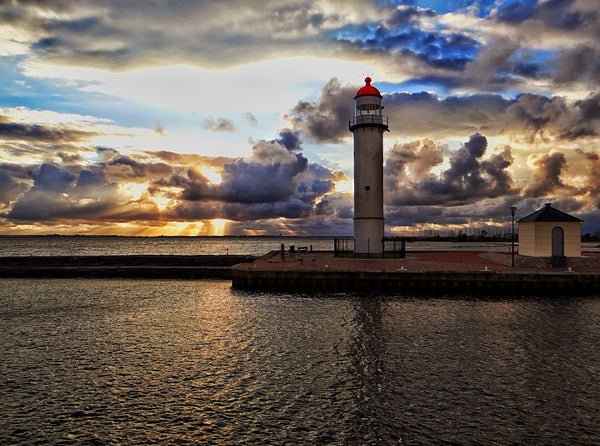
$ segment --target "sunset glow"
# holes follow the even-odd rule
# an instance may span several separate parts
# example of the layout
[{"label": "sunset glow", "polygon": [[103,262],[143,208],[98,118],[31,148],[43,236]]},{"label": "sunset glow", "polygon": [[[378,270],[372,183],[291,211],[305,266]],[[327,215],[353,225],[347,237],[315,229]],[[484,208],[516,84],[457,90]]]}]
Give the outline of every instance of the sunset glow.
[{"label": "sunset glow", "polygon": [[244,234],[350,235],[352,231],[354,176],[352,136],[348,129],[355,93],[368,75],[381,93],[391,132],[384,134],[384,191],[386,234],[505,226],[509,218],[508,207],[515,206],[520,217],[551,201],[558,208],[583,220],[583,232],[600,232],[600,52],[598,4],[593,1],[381,1],[348,0],[342,9],[336,1],[164,3],[147,8],[136,2],[26,2],[14,0],[0,7],[0,234],[59,233],[167,235]]}]

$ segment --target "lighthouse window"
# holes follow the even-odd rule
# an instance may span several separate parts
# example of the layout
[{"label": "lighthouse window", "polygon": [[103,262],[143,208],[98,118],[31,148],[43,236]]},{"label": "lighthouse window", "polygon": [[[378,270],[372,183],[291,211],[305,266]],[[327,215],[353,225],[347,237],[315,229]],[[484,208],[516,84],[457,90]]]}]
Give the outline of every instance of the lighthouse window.
[{"label": "lighthouse window", "polygon": [[380,106],[376,104],[362,104],[357,106],[356,110],[356,114],[357,116],[364,115],[378,115],[381,113],[380,108]]}]

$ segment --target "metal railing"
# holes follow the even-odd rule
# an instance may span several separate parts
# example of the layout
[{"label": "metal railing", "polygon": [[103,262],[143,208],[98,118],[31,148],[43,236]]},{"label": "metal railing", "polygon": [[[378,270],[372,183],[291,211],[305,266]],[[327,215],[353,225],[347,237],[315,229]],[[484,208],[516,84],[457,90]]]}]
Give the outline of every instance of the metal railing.
[{"label": "metal railing", "polygon": [[372,125],[381,126],[387,128],[388,126],[388,116],[369,114],[364,115],[354,116],[349,120],[349,128],[357,126],[368,125]]},{"label": "metal railing", "polygon": [[411,240],[409,237],[386,237],[381,241],[383,252],[375,252],[355,253],[355,239],[352,237],[336,237],[334,240],[334,257],[362,257],[385,258],[404,258],[406,254],[406,241]]}]

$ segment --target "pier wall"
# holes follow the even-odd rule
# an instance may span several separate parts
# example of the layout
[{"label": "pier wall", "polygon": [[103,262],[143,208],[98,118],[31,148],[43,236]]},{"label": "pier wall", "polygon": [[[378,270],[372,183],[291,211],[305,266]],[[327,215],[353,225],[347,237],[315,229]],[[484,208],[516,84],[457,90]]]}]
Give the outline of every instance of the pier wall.
[{"label": "pier wall", "polygon": [[274,290],[290,292],[303,292],[322,291],[345,292],[424,293],[440,295],[449,294],[524,295],[585,294],[600,294],[600,275],[591,273],[531,273],[482,271],[478,272],[422,272],[350,271],[275,271],[247,270],[233,268],[232,273],[232,284],[234,288],[257,290]]},{"label": "pier wall", "polygon": [[236,264],[255,261],[254,256],[234,255],[209,255],[189,256],[167,255],[127,255],[125,256],[42,256],[0,257],[0,277],[9,278],[143,278],[166,279],[202,279],[206,278],[231,279],[231,267]]}]

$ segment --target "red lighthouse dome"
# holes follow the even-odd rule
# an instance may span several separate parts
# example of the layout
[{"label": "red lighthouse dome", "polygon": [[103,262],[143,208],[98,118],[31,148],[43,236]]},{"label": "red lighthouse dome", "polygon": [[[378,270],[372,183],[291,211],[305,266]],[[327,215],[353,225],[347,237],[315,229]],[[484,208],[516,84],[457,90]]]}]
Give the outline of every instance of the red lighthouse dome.
[{"label": "red lighthouse dome", "polygon": [[376,96],[381,98],[382,96],[377,88],[371,86],[372,79],[370,77],[366,77],[365,80],[366,85],[359,89],[356,94],[354,98],[355,100],[357,97],[364,96]]}]

